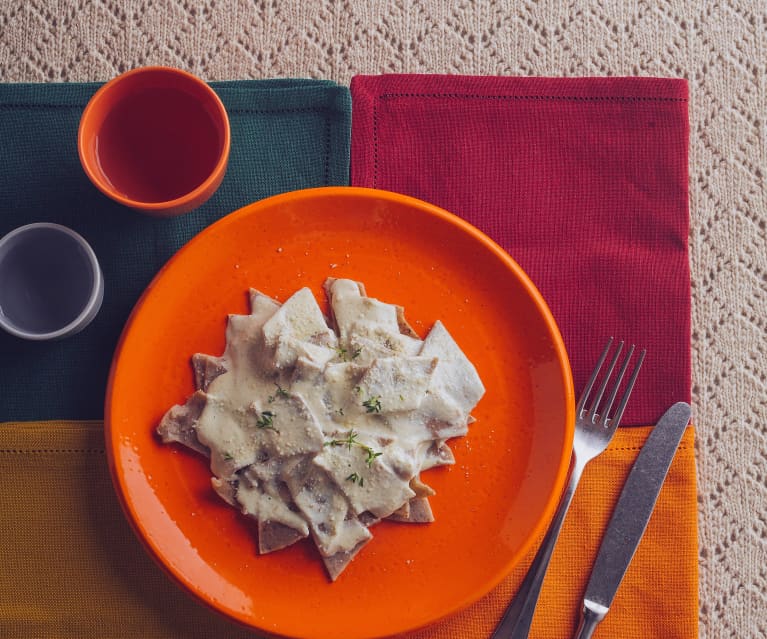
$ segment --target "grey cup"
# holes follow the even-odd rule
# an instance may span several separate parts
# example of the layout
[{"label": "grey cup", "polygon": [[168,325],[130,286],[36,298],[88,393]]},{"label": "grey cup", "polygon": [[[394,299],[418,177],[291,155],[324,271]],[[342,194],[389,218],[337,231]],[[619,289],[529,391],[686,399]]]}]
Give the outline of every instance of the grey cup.
[{"label": "grey cup", "polygon": [[67,227],[51,223],[35,223],[17,228],[0,239],[0,327],[15,336],[30,340],[42,340],[59,339],[79,332],[93,320],[101,307],[104,291],[103,275],[94,251],[80,235]]}]

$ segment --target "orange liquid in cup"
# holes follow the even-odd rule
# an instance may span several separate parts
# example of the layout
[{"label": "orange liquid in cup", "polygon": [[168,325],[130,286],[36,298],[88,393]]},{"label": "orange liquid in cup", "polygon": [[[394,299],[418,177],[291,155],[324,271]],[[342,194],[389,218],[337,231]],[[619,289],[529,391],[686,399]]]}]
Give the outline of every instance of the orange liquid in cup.
[{"label": "orange liquid in cup", "polygon": [[131,200],[154,203],[173,200],[192,191],[204,182],[213,172],[225,142],[212,116],[198,100],[192,99],[182,90],[174,88],[145,88],[120,100],[107,115],[97,136],[96,148],[109,149],[108,153],[96,154],[100,169],[113,188]]}]

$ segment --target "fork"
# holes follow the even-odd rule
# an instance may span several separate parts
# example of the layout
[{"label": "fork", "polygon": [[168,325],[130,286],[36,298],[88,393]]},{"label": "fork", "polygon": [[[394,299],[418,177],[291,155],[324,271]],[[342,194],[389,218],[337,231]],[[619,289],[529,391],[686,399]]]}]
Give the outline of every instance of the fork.
[{"label": "fork", "polygon": [[591,392],[614,341],[611,336],[579,399],[576,409],[576,418],[570,474],[568,484],[547,532],[524,580],[517,594],[505,612],[490,639],[527,639],[544,578],[565,517],[584,469],[589,462],[603,452],[611,440],[619,424],[643,361],[646,351],[642,350],[634,366],[616,410],[610,415],[613,405],[635,349],[632,344],[620,368],[605,406],[600,406],[611,377],[623,349],[624,341],[619,343],[594,398],[590,401]]}]

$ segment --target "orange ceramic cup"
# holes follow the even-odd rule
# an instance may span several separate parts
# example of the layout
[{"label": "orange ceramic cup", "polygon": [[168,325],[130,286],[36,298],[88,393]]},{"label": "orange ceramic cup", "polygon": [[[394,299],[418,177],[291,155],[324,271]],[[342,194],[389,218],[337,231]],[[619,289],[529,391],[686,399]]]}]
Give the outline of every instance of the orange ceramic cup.
[{"label": "orange ceramic cup", "polygon": [[230,147],[230,128],[227,113],[220,99],[208,84],[193,75],[181,70],[167,67],[144,67],[129,71],[108,82],[95,93],[83,112],[78,133],[78,150],[83,168],[96,187],[113,200],[150,215],[171,216],[187,212],[203,204],[217,189],[225,174]]}]

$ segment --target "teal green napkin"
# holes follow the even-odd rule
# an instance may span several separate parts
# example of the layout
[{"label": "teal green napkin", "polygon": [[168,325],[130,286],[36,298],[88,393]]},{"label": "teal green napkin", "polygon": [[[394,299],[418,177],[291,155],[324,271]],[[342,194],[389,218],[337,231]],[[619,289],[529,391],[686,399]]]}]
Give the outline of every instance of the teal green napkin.
[{"label": "teal green napkin", "polygon": [[351,105],[348,88],[326,81],[304,80],[265,80],[211,83],[224,102],[230,117],[232,138],[229,168],[220,188],[206,204],[185,216],[168,219],[149,218],[120,206],[102,195],[87,179],[79,163],[76,144],[77,129],[82,110],[100,84],[0,84],[0,236],[20,225],[43,220],[63,224],[79,232],[93,246],[105,274],[105,293],[102,309],[92,324],[79,334],[58,342],[28,342],[0,332],[0,421],[101,418],[108,371],[119,334],[135,302],[160,267],[188,240],[217,219],[249,203],[281,192],[327,185],[348,184]]}]

